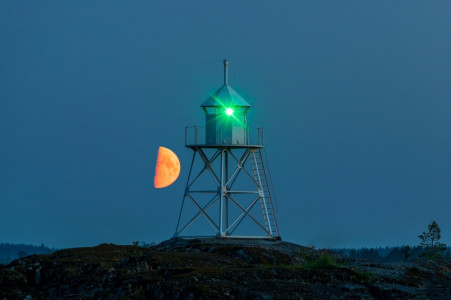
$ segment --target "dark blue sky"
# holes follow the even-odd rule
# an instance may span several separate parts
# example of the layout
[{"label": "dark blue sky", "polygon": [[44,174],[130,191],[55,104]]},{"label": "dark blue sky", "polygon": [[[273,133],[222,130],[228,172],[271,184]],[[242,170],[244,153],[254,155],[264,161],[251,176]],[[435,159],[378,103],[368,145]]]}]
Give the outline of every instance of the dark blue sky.
[{"label": "dark blue sky", "polygon": [[[183,146],[185,125],[202,124],[204,117],[199,105],[222,84],[222,59],[230,58],[230,84],[251,104],[250,123],[265,126],[265,143],[279,205],[279,224],[282,237],[288,241],[321,247],[380,246],[419,243],[418,236],[434,218],[442,229],[443,242],[451,243],[451,5],[448,1],[208,1],[77,1],[29,2],[1,1],[0,11],[0,242],[28,243],[62,247],[93,245],[105,242],[128,244],[135,240],[159,242],[173,235],[192,153]],[[155,190],[152,184],[158,146],[168,147],[178,154],[183,166],[179,181],[167,189]]]}]

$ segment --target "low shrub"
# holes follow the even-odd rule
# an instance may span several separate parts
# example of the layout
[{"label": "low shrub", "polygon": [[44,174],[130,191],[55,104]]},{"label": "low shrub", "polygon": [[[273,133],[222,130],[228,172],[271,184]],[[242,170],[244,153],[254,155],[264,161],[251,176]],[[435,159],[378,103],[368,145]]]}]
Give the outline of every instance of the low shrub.
[{"label": "low shrub", "polygon": [[307,269],[317,269],[334,268],[339,266],[336,260],[333,256],[326,254],[321,254],[319,257],[310,261],[305,265],[303,267]]}]

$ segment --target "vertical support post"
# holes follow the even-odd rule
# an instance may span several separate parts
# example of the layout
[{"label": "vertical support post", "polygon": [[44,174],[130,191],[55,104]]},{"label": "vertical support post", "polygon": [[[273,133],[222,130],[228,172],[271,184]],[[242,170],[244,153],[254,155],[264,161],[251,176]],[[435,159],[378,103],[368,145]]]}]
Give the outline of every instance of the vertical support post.
[{"label": "vertical support post", "polygon": [[264,131],[262,126],[261,131],[262,138],[261,136],[262,141],[261,144],[263,147],[264,143]]},{"label": "vertical support post", "polygon": [[224,220],[226,232],[225,230],[224,235],[228,235],[228,231],[227,230],[229,226],[229,221],[228,223],[229,218],[228,213],[228,188],[227,181],[228,183],[228,152],[227,150],[224,152],[225,156],[225,164],[224,181],[226,184],[224,188],[225,197],[224,198]]},{"label": "vertical support post", "polygon": [[247,140],[248,133],[248,129],[246,124],[245,122],[244,133],[244,144],[247,145],[248,143],[248,138]]},{"label": "vertical support post", "polygon": [[248,145],[249,145],[248,138],[249,133],[249,129],[246,125],[245,130],[245,144]]},{"label": "vertical support post", "polygon": [[259,145],[260,137],[260,129],[258,126],[257,131],[257,145]]},{"label": "vertical support post", "polygon": [[195,145],[199,144],[198,143],[198,128],[199,127],[195,126]]},{"label": "vertical support post", "polygon": [[224,59],[224,85],[228,85],[228,60],[226,59]]},{"label": "vertical support post", "polygon": [[222,236],[228,235],[227,228],[229,227],[228,216],[228,199],[227,194],[228,190],[227,186],[228,176],[228,156],[227,149],[221,149],[221,164],[220,183],[221,185],[220,190],[221,194],[220,199],[220,220],[219,231],[220,229],[219,235]]},{"label": "vertical support post", "polygon": [[224,163],[224,151],[222,148],[221,153],[221,158],[220,177],[220,196],[219,215],[219,230],[218,235],[221,236],[223,235],[223,230],[224,226],[223,221],[223,216],[224,196],[224,170],[225,172]]}]

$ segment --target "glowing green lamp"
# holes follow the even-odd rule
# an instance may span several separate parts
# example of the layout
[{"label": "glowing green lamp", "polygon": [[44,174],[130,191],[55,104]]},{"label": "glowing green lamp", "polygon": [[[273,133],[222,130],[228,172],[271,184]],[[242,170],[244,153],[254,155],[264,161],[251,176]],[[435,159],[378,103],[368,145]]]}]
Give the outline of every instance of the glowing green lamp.
[{"label": "glowing green lamp", "polygon": [[234,112],[235,111],[231,108],[226,108],[226,110],[225,111],[228,116],[232,116]]}]

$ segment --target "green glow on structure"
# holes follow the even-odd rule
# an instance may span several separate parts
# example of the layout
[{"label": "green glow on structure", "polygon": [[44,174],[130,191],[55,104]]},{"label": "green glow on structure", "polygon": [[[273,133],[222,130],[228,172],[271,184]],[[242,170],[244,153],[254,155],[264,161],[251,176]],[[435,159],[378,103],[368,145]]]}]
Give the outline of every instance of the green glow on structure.
[{"label": "green glow on structure", "polygon": [[228,116],[232,116],[234,112],[235,111],[231,108],[226,108],[226,110],[225,111]]}]

